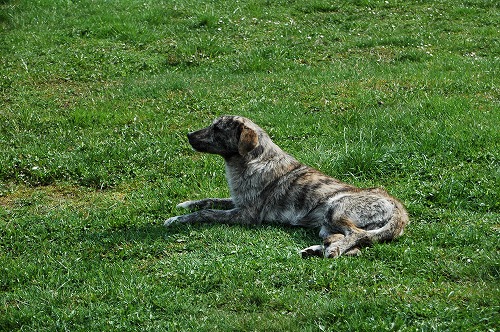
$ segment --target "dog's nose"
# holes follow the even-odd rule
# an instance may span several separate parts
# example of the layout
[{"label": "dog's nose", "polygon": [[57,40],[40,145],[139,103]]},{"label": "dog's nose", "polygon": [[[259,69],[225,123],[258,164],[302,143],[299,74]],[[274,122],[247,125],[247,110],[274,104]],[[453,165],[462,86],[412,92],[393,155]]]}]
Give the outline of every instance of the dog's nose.
[{"label": "dog's nose", "polygon": [[191,145],[193,144],[194,136],[194,132],[189,132],[187,135],[188,141]]}]

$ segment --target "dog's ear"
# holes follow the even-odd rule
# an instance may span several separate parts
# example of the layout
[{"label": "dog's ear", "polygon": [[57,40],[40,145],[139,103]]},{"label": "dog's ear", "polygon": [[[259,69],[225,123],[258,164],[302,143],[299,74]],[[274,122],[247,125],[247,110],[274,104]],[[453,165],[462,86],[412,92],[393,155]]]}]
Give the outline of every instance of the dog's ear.
[{"label": "dog's ear", "polygon": [[241,129],[241,133],[238,145],[238,150],[239,154],[243,156],[247,154],[258,146],[259,142],[258,141],[258,136],[256,132],[252,129],[244,125],[242,125]]}]

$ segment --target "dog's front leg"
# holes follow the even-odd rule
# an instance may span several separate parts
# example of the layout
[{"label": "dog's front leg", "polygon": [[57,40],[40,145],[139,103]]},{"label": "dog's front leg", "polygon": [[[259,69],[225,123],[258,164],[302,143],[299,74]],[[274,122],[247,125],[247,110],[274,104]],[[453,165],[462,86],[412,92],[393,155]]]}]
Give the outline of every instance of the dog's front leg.
[{"label": "dog's front leg", "polygon": [[233,209],[235,206],[231,198],[209,198],[205,199],[192,201],[186,201],[181,203],[176,206],[178,208],[183,208],[191,211],[207,209],[219,209],[226,210]]},{"label": "dog's front leg", "polygon": [[253,222],[250,218],[246,218],[244,214],[241,209],[234,208],[230,210],[217,210],[209,209],[197,211],[190,214],[182,215],[169,218],[165,221],[164,226],[167,227],[174,223],[183,223],[206,222],[214,222],[230,224],[249,224]]}]

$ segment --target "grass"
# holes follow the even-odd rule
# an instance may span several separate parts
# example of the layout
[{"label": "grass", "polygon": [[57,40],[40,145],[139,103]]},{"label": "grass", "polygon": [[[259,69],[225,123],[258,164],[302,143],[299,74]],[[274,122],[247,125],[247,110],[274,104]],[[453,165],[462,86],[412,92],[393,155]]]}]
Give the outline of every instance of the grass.
[{"label": "grass", "polygon": [[[499,30],[500,8],[496,0],[443,1],[204,1],[38,1],[2,0],[0,10],[0,331],[48,330],[174,330],[351,331],[374,330],[428,331],[496,331],[500,325],[499,256],[500,47]],[[345,181],[361,186],[383,186],[405,202],[412,219],[405,235],[396,242],[366,248],[360,258],[300,260],[298,249],[320,242],[315,231],[274,226],[244,227],[220,225],[193,225],[162,228],[163,220],[180,212],[173,207],[182,200],[229,195],[220,158],[193,153],[185,137],[186,132],[204,126],[220,114],[239,114],[250,117],[267,130],[278,144],[304,162]]]}]

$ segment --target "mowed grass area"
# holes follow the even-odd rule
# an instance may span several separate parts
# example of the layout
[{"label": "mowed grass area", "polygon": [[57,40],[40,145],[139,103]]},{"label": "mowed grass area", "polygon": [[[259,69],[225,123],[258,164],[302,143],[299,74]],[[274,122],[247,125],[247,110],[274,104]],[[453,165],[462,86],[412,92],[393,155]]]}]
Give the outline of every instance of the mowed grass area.
[{"label": "mowed grass area", "polygon": [[[346,1],[265,1],[1,0],[0,13],[0,331],[91,331],[95,330],[242,331],[498,331],[500,324],[500,195],[500,5],[496,0],[432,1],[358,0]],[[392,243],[374,245],[355,258],[301,260],[298,250],[320,242],[316,231],[272,225],[245,227],[218,225],[178,225],[165,229],[162,225],[166,218],[181,213],[174,206],[185,199],[228,196],[222,159],[196,153],[187,145],[186,132],[205,126],[222,113],[248,116],[267,130],[277,143],[302,161],[344,181],[361,186],[383,186],[406,204],[412,220],[404,236]]]}]

